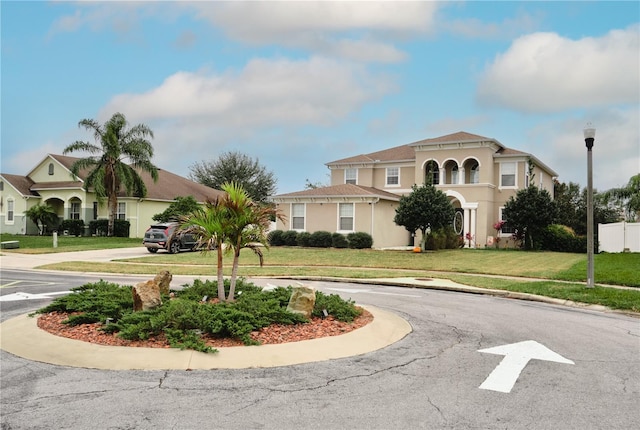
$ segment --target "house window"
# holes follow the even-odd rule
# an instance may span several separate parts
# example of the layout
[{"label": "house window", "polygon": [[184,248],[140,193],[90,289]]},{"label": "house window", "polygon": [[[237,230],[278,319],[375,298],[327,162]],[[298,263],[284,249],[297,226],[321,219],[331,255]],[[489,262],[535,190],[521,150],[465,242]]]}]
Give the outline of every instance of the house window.
[{"label": "house window", "polygon": [[508,162],[500,164],[501,174],[501,180],[500,187],[516,187],[516,162]]},{"label": "house window", "polygon": [[425,184],[438,185],[439,183],[439,169],[438,164],[433,159],[427,162],[425,169]]},{"label": "house window", "polygon": [[78,202],[72,202],[70,206],[69,213],[69,218],[73,220],[79,220],[80,218],[80,203]]},{"label": "house window", "polygon": [[96,220],[98,219],[98,202],[93,202],[93,219]]},{"label": "house window", "polygon": [[399,185],[399,168],[395,167],[391,167],[393,168],[387,168],[386,171],[386,184],[387,186],[394,185]]},{"label": "house window", "polygon": [[51,162],[48,166],[48,173],[49,175],[53,175],[54,173],[54,164],[52,163]]},{"label": "house window", "polygon": [[511,236],[514,232],[515,234],[515,229],[507,225],[506,221],[503,216],[503,207],[501,207],[500,210],[500,219],[501,221],[505,221],[500,232],[500,236]]},{"label": "house window", "polygon": [[347,168],[349,169],[345,169],[345,183],[348,184],[357,184],[357,169],[353,168]]},{"label": "house window", "polygon": [[479,165],[478,163],[474,163],[471,167],[469,178],[471,184],[475,184],[479,183]]},{"label": "house window", "polygon": [[305,230],[305,204],[297,203],[293,203],[291,206],[291,226],[293,230]]},{"label": "house window", "polygon": [[122,220],[126,220],[126,203],[124,202],[119,202],[117,208],[117,214],[116,219]]},{"label": "house window", "polygon": [[10,198],[8,199],[7,200],[7,222],[9,223],[13,223],[14,221],[14,200]]},{"label": "house window", "polygon": [[339,231],[354,231],[354,203],[339,203]]},{"label": "house window", "polygon": [[459,172],[457,164],[455,167],[454,165],[451,171],[451,184],[458,184]]}]

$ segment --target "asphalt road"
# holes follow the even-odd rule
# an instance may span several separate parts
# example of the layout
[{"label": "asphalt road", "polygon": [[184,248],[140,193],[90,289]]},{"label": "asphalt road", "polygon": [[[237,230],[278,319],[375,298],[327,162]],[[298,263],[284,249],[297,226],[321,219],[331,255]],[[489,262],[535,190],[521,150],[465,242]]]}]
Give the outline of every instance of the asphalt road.
[{"label": "asphalt road", "polygon": [[[285,367],[262,369],[196,371],[105,371],[65,367],[33,362],[0,351],[1,415],[2,429],[413,429],[632,429],[640,422],[640,320],[631,317],[493,297],[450,292],[369,285],[308,282],[325,293],[336,293],[360,303],[387,309],[409,320],[414,331],[401,341],[381,350],[350,358]],[[2,270],[1,297],[22,292],[37,294],[63,291],[87,281],[87,276]],[[39,308],[52,299],[30,299],[0,302],[3,319]],[[491,348],[517,343],[506,357]],[[290,281],[256,280],[259,285],[267,282],[284,286]],[[142,277],[112,278],[129,284]]]}]

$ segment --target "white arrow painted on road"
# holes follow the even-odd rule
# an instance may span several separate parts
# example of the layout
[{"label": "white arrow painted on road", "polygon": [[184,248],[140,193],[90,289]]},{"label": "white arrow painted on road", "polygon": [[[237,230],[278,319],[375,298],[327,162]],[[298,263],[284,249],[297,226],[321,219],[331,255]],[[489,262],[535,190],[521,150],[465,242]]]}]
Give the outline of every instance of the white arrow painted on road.
[{"label": "white arrow painted on road", "polygon": [[510,392],[522,371],[531,359],[543,360],[567,364],[575,364],[574,362],[565,358],[549,349],[543,345],[533,340],[520,342],[491,348],[478,350],[478,352],[500,355],[504,355],[503,359],[499,364],[479,387],[481,389],[491,390],[506,393]]},{"label": "white arrow painted on road", "polygon": [[71,291],[62,291],[60,292],[53,292],[41,294],[33,294],[21,292],[14,293],[6,295],[0,296],[0,301],[17,301],[24,300],[45,299],[49,299],[53,298],[52,295],[56,295],[67,294]]}]

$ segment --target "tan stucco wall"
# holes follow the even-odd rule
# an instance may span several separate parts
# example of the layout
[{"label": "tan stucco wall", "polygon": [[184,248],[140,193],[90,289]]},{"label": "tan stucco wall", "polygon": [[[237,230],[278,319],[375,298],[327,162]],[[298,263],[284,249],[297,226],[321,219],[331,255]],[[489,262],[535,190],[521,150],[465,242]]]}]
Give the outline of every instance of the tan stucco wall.
[{"label": "tan stucco wall", "polygon": [[[48,157],[35,167],[35,169],[31,172],[29,176],[34,182],[39,183],[63,181],[74,181],[69,171],[55,160]],[[49,164],[53,164],[54,168],[54,174],[49,176]]]}]

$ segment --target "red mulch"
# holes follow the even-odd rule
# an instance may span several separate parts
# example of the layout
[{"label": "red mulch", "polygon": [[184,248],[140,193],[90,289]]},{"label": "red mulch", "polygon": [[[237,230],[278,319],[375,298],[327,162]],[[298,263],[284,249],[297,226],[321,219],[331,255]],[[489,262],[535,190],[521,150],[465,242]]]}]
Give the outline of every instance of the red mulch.
[{"label": "red mulch", "polygon": [[[326,318],[312,318],[309,323],[292,325],[274,324],[251,333],[251,338],[263,344],[276,344],[306,340],[330,336],[341,335],[362,327],[373,321],[373,316],[367,311],[363,309],[362,314],[351,323],[341,322],[330,316]],[[113,346],[164,348],[170,348],[164,334],[144,341],[132,341],[121,339],[115,334],[105,333],[99,330],[103,323],[86,324],[75,326],[70,326],[61,323],[68,318],[68,314],[55,312],[41,315],[37,320],[38,327],[54,335],[102,345]],[[207,345],[213,348],[223,347],[242,346],[242,341],[229,338],[216,338],[207,335],[203,336]]]}]

